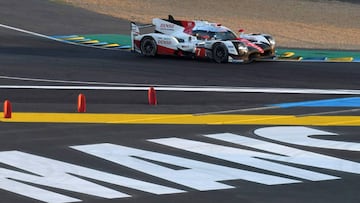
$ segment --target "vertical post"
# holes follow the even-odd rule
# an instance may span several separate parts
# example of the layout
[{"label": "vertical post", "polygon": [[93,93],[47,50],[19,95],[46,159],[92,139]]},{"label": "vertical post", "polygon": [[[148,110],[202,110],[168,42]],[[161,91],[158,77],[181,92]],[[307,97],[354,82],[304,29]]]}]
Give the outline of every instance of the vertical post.
[{"label": "vertical post", "polygon": [[148,101],[150,105],[157,105],[156,91],[155,91],[154,87],[150,87],[148,91]]},{"label": "vertical post", "polygon": [[79,113],[83,113],[86,112],[86,99],[84,94],[79,94],[78,97],[78,105],[77,109]]},{"label": "vertical post", "polygon": [[12,106],[9,100],[5,100],[4,104],[4,108],[3,112],[4,114],[4,118],[8,118],[8,119],[12,117]]}]

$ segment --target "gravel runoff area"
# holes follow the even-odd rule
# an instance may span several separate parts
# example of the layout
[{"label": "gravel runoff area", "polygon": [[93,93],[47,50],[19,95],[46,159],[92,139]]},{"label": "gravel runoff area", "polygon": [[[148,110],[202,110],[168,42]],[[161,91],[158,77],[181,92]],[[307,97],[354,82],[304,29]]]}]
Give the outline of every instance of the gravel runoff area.
[{"label": "gravel runoff area", "polygon": [[247,32],[257,33],[258,32],[272,34],[276,39],[278,46],[285,47],[313,48],[334,49],[341,49],[360,50],[360,5],[354,1],[312,0],[225,0],[221,1],[215,0],[109,0],[53,0],[57,2],[64,2],[77,7],[81,7],[89,10],[108,15],[141,23],[150,23],[154,17],[167,18],[167,14],[171,14],[177,19],[201,19],[213,22],[218,22],[234,30],[242,28]]}]

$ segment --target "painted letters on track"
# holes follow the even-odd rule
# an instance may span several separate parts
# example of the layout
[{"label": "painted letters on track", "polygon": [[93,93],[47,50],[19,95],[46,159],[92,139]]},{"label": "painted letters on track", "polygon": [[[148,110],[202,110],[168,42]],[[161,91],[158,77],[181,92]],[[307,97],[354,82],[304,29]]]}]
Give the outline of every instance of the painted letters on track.
[{"label": "painted letters on track", "polygon": [[[229,180],[242,180],[267,185],[272,185],[300,183],[304,181],[317,181],[332,180],[342,178],[333,175],[327,170],[328,174],[317,172],[319,168],[355,174],[360,174],[360,163],[287,146],[285,144],[292,144],[304,146],[325,148],[337,150],[359,151],[360,143],[316,139],[309,137],[315,135],[337,135],[333,133],[306,127],[287,127],[267,127],[258,129],[254,131],[258,138],[252,138],[230,133],[225,133],[204,135],[204,137],[211,138],[213,142],[224,141],[240,147],[231,147],[210,143],[174,137],[148,140],[156,145],[159,144],[219,159],[243,166],[250,166],[261,170],[264,172],[245,170],[166,154],[107,143],[71,146],[72,149],[95,156],[130,169],[165,180],[164,182],[172,182],[193,190],[204,191],[230,189],[235,187],[223,182]],[[0,153],[0,163],[20,169],[20,171],[6,168],[0,168],[0,188],[4,190],[43,202],[77,202],[83,200],[45,189],[46,187],[109,199],[132,197],[131,194],[124,193],[89,181],[89,179],[95,180],[158,195],[182,193],[187,191],[160,184],[148,182],[92,169],[19,151],[5,151]],[[284,143],[284,145],[262,140],[261,137]],[[177,170],[167,167],[169,165],[177,166]],[[241,149],[245,146],[251,149]],[[307,169],[300,168],[307,165]],[[315,169],[310,171],[309,167]]]}]

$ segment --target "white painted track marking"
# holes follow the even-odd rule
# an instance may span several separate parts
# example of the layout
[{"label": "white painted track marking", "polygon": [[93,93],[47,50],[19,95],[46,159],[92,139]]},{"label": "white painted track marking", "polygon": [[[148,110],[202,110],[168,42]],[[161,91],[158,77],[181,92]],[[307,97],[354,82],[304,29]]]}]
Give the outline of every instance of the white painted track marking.
[{"label": "white painted track marking", "polygon": [[[232,180],[246,180],[252,182],[268,185],[289,184],[302,182],[296,180],[244,170],[218,165],[170,155],[128,147],[107,143],[98,144],[73,146],[70,147],[77,150],[133,169],[154,176],[201,191],[226,189],[235,188],[232,186],[221,183],[221,181]],[[176,170],[152,163],[145,160],[151,160],[185,168],[181,170]]]},{"label": "white painted track marking", "polygon": [[220,111],[209,112],[203,113],[199,113],[193,115],[199,116],[211,114],[217,114],[234,113],[246,112],[257,111],[267,110],[278,109],[282,107],[274,106],[267,106],[265,107],[260,107],[250,108],[240,109],[236,109]]},{"label": "white painted track marking", "polygon": [[347,113],[356,112],[360,111],[360,108],[357,108],[355,109],[342,110],[334,111],[321,112],[315,113],[311,113],[305,114],[295,115],[298,117],[315,116],[324,115],[336,114],[343,113]]},{"label": "white painted track marking", "polygon": [[347,95],[360,95],[360,90],[342,89],[311,89],[289,88],[275,88],[253,87],[223,87],[219,86],[209,87],[172,87],[171,86],[167,87],[156,87],[156,85],[149,85],[145,87],[138,87],[102,86],[53,86],[19,85],[0,85],[0,89],[37,89],[60,90],[148,90],[150,86],[155,86],[156,90],[165,91],[172,91],[195,92],[215,92],[238,93],[265,93],[288,94],[324,94]]},{"label": "white painted track marking", "polygon": [[[99,81],[86,81],[66,80],[52,79],[34,78],[0,75],[0,79],[26,81],[56,83],[71,84],[88,85],[86,86],[67,86],[53,85],[55,86],[47,85],[0,85],[0,89],[40,89],[63,90],[147,90],[151,86],[156,87],[156,90],[170,91],[197,92],[217,92],[240,93],[258,93],[295,94],[324,94],[347,95],[360,95],[360,90],[356,89],[323,89],[301,88],[293,88],[249,87],[241,87],[219,86],[192,86],[188,85],[160,84],[150,84],[128,83],[101,82]],[[261,110],[263,109],[258,109],[254,109],[238,110],[228,110],[231,111],[244,111]]]},{"label": "white painted track marking", "polygon": [[44,38],[57,41],[62,42],[63,42],[62,40],[52,37],[38,33],[22,29],[6,25],[2,24],[0,24],[0,28],[1,27],[12,30],[28,34],[43,38]]},{"label": "white painted track marking", "polygon": [[[135,179],[88,168],[48,158],[17,151],[5,151],[0,153],[0,163],[5,164],[23,170],[22,172],[4,168],[0,168],[0,188],[9,191],[46,202],[52,202],[61,203],[77,201],[76,199],[62,195],[54,195],[55,193],[45,189],[41,190],[37,189],[35,185],[42,185],[47,187],[56,188],[73,192],[110,199],[131,197],[130,195],[98,184],[82,178],[95,180],[142,191],[154,194],[172,194],[185,192],[185,191],[156,184]],[[35,186],[26,185],[27,182]],[[20,181],[24,183],[16,182]]]},{"label": "white painted track marking", "polygon": [[276,163],[268,160],[275,159],[281,155],[276,155],[231,147],[224,146],[197,141],[189,140],[181,138],[172,137],[172,138],[153,139],[148,141],[160,144],[204,155],[241,164],[246,165],[253,167],[286,175],[313,181],[318,181],[338,179],[338,177],[328,175],[286,165],[280,163]]},{"label": "white painted track marking", "polygon": [[[360,90],[352,89],[319,89],[297,88],[278,88],[256,87],[240,87],[218,86],[198,86],[166,84],[151,84],[129,83],[102,82],[98,81],[84,81],[68,80],[50,79],[36,78],[20,77],[12,76],[0,75],[0,79],[15,80],[23,81],[44,82],[56,83],[71,84],[96,85],[93,89],[116,90],[147,90],[149,86],[154,86],[157,90],[174,91],[190,91],[213,92],[234,92],[263,93],[288,93],[311,94],[353,94],[355,95],[360,94]],[[57,89],[65,89],[61,86],[16,86],[4,85],[0,87],[0,88],[7,89],[17,89],[17,87],[25,89]],[[74,89],[84,88],[87,89],[92,89],[92,87],[90,86],[83,87],[79,86],[75,86]],[[65,88],[73,89],[73,86],[65,86]],[[102,87],[99,85],[108,86],[114,86],[112,87]],[[251,110],[258,110],[256,109],[248,109]],[[120,87],[113,87],[115,86],[122,86]]]},{"label": "white painted track marking", "polygon": [[[308,166],[319,168],[322,168],[339,171],[357,174],[360,174],[360,163],[355,162],[316,153],[282,145],[261,140],[256,139],[233,134],[229,133],[223,133],[219,134],[205,135],[203,136],[231,143],[258,149],[273,153],[287,155],[283,156],[276,157],[276,159],[272,159],[280,162],[284,162]],[[273,139],[272,137],[274,134],[270,126],[269,127],[261,128],[254,131],[254,133],[262,137],[268,136],[268,138]],[[302,131],[298,133],[302,133],[308,136],[312,135],[307,133],[310,131]],[[329,133],[323,130],[321,134],[327,134]],[[297,128],[292,127],[288,127],[294,130]],[[280,134],[280,131],[275,132]],[[307,129],[305,126],[304,129]],[[313,130],[311,128],[308,129]]]},{"label": "white painted track marking", "polygon": [[254,132],[260,136],[270,139],[282,142],[298,145],[314,147],[319,148],[334,149],[338,150],[355,151],[360,152],[360,143],[340,141],[330,140],[325,140],[309,137],[314,135],[321,136],[332,135],[334,136],[338,134],[328,132],[314,129],[305,127],[294,126],[288,127],[283,126],[279,127],[271,127],[258,129]]},{"label": "white painted track marking", "polygon": [[76,43],[59,39],[58,39],[54,37],[49,36],[42,34],[30,31],[19,28],[18,28],[3,24],[0,24],[0,28],[1,27],[12,30],[24,33],[31,35],[56,41],[68,44],[80,46],[84,47],[93,48],[109,50],[122,50],[120,49],[115,49],[107,48],[103,47],[91,46],[84,44]]}]

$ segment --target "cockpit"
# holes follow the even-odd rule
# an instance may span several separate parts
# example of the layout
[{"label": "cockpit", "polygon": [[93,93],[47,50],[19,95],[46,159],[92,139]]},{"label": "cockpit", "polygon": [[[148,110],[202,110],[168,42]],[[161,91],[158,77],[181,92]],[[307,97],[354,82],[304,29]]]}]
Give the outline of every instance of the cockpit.
[{"label": "cockpit", "polygon": [[222,28],[220,29],[214,30],[216,29],[210,30],[194,30],[192,31],[192,35],[197,37],[200,40],[205,40],[210,39],[221,40],[225,41],[226,40],[234,40],[238,38],[231,30],[227,30]]}]

